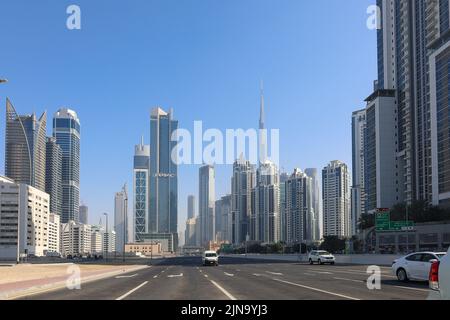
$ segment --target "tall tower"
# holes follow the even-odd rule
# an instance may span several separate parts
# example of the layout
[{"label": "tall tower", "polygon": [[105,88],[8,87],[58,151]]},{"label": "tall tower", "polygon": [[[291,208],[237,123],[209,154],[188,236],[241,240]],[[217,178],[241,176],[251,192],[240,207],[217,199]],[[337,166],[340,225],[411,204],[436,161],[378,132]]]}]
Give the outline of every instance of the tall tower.
[{"label": "tall tower", "polygon": [[141,235],[147,233],[148,233],[149,209],[150,187],[149,189],[150,157],[150,145],[144,145],[144,140],[142,136],[141,144],[135,146],[134,162],[133,169],[133,201],[134,229],[135,241],[141,241]]},{"label": "tall tower", "polygon": [[45,111],[38,120],[35,114],[22,116],[18,115],[8,98],[6,104],[6,133],[5,172],[6,176],[12,179],[17,183],[23,183],[34,187],[45,192],[46,142],[46,113]]},{"label": "tall tower", "polygon": [[176,146],[177,142],[171,140],[172,135],[178,127],[178,121],[173,119],[173,111],[166,112],[160,108],[154,108],[151,113],[150,125],[151,129],[150,136],[151,140],[150,147],[151,154],[150,163],[150,200],[149,223],[149,233],[170,233],[174,235],[175,241],[178,236],[177,224],[178,212],[178,186],[177,165],[172,158],[172,151]]},{"label": "tall tower", "polygon": [[196,216],[195,209],[195,196],[193,195],[189,195],[188,198],[188,219],[196,218],[194,217]]},{"label": "tall tower", "polygon": [[316,168],[305,168],[305,174],[312,179],[311,184],[311,193],[312,195],[311,204],[313,211],[314,222],[313,229],[311,233],[312,240],[317,241],[322,238],[322,210],[320,192],[320,187],[318,179],[318,173]]},{"label": "tall tower", "polygon": [[61,216],[62,196],[62,152],[60,146],[56,143],[56,139],[52,137],[48,137],[46,144],[46,187],[45,191],[50,195],[50,212]]},{"label": "tall tower", "polygon": [[199,215],[200,219],[201,241],[201,245],[207,245],[209,241],[215,241],[215,175],[215,171],[214,167],[210,165],[207,165],[200,168],[199,173]]},{"label": "tall tower", "polygon": [[56,138],[56,142],[60,147],[62,151],[62,210],[61,223],[66,223],[70,221],[79,222],[80,182],[80,121],[75,111],[66,108],[62,108],[55,113],[53,123],[53,137]]},{"label": "tall tower", "polygon": [[124,244],[126,244],[128,237],[128,203],[127,188],[125,184],[120,192],[116,193],[115,197],[114,222],[114,230],[116,234],[116,251],[123,252],[124,248]]}]

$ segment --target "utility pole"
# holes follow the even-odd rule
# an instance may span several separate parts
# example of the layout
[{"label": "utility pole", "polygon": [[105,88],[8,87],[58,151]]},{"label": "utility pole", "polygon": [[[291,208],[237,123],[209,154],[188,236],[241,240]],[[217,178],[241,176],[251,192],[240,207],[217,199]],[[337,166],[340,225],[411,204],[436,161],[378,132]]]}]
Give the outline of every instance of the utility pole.
[{"label": "utility pole", "polygon": [[127,192],[126,187],[127,189],[126,182],[123,188],[124,200],[124,229],[123,238],[124,236],[123,243],[123,262],[125,262],[125,253],[127,238],[127,221],[128,213],[127,215],[128,203],[128,199]]}]

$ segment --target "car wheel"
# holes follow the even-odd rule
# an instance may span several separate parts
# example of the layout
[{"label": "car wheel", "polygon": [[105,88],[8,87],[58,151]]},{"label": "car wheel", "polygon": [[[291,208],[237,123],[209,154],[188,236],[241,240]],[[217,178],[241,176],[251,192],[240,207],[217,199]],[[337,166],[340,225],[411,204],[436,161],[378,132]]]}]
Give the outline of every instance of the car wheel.
[{"label": "car wheel", "polygon": [[309,264],[312,265],[313,265],[313,263],[312,259],[309,259]]},{"label": "car wheel", "polygon": [[407,282],[408,280],[407,274],[405,269],[401,268],[397,271],[397,277],[399,281],[403,282]]}]

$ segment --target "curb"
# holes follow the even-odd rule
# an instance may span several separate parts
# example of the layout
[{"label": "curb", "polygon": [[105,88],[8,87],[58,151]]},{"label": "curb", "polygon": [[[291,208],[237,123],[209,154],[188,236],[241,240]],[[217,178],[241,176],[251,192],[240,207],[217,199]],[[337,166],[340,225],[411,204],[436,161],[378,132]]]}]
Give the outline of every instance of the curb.
[{"label": "curb", "polygon": [[[66,281],[61,281],[54,283],[32,287],[24,289],[20,289],[4,293],[0,293],[0,300],[12,300],[25,297],[36,295],[41,293],[54,291],[60,289],[66,288]],[[99,280],[110,278],[121,274],[134,272],[145,269],[150,268],[150,266],[139,266],[125,271],[123,270],[118,270],[112,271],[99,275],[95,275],[86,277],[81,279],[82,284],[93,282]]]}]

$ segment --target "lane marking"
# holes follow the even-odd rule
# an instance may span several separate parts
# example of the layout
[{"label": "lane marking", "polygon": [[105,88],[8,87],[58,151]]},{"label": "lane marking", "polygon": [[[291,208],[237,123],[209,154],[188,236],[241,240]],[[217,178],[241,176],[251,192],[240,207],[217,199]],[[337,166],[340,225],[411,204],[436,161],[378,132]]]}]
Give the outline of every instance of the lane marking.
[{"label": "lane marking", "polygon": [[148,281],[146,281],[137,287],[131,290],[125,294],[115,300],[122,300],[130,295],[141,288],[147,284],[148,284]]},{"label": "lane marking", "polygon": [[235,297],[222,287],[219,284],[212,280],[209,281],[214,285],[224,294],[231,300],[238,300]]},{"label": "lane marking", "polygon": [[[355,272],[341,271],[337,270],[334,272],[339,273],[343,273],[357,275],[363,275],[368,276],[368,274],[366,273],[359,272]],[[397,277],[391,275],[383,274],[380,276],[385,277],[393,278],[397,279]]]},{"label": "lane marking", "polygon": [[300,287],[314,291],[320,292],[339,297],[351,300],[357,300],[359,301],[360,299],[344,295],[320,289],[307,286],[306,286],[292,282],[286,281],[279,279],[274,278],[273,280],[276,281],[287,284]]},{"label": "lane marking", "polygon": [[171,278],[183,277],[183,273],[176,275],[169,275],[166,277]]},{"label": "lane marking", "polygon": [[321,271],[317,271],[309,269],[307,270],[310,272],[312,272],[320,274],[334,274],[331,272]]},{"label": "lane marking", "polygon": [[316,274],[306,273],[304,273],[304,275],[311,276],[318,276]]},{"label": "lane marking", "polygon": [[205,278],[208,278],[208,275],[204,275]]},{"label": "lane marking", "polygon": [[283,274],[284,273],[280,273],[274,272],[266,271],[266,273],[274,275],[277,275],[282,276]]},{"label": "lane marking", "polygon": [[253,275],[257,277],[261,277],[263,275],[255,273]]},{"label": "lane marking", "polygon": [[363,283],[366,281],[362,280],[358,280],[352,279],[343,278],[335,277],[332,279],[341,280],[355,282],[359,283]]},{"label": "lane marking", "polygon": [[430,292],[430,290],[428,289],[423,289],[410,287],[402,286],[395,286],[393,287],[399,288],[411,290],[413,290],[425,292]]},{"label": "lane marking", "polygon": [[229,274],[231,273],[224,272],[225,275],[231,277],[235,276],[233,275],[235,274]]},{"label": "lane marking", "polygon": [[139,274],[132,274],[134,275],[121,276],[117,276],[115,277],[116,279],[127,278],[131,278],[136,276]]},{"label": "lane marking", "polygon": [[153,277],[154,279],[158,278],[158,275],[156,275]]}]

